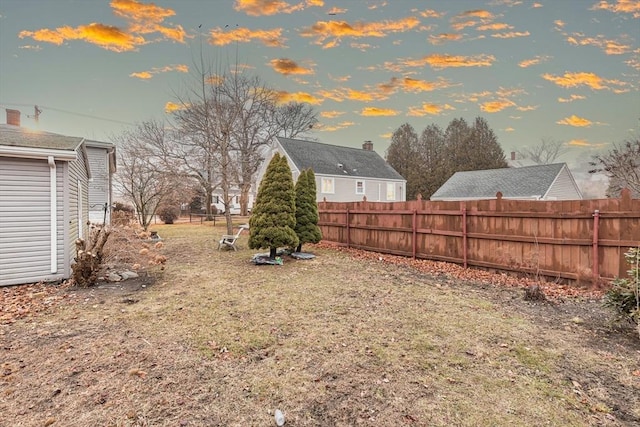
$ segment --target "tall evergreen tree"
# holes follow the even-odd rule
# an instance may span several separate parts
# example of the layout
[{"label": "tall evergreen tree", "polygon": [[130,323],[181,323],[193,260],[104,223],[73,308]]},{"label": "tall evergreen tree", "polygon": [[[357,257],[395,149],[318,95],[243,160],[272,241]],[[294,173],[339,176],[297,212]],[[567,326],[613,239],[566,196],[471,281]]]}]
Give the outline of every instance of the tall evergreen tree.
[{"label": "tall evergreen tree", "polygon": [[400,126],[393,134],[391,143],[387,152],[387,162],[407,180],[407,199],[415,199],[419,193],[426,200],[448,179],[456,172],[508,167],[504,153],[497,140],[496,136],[483,118],[477,117],[471,126],[462,117],[451,121],[444,132],[435,124],[429,125],[424,129],[419,138],[410,124],[406,123]]},{"label": "tall evergreen tree", "polygon": [[471,130],[469,147],[474,156],[473,170],[495,169],[508,167],[504,152],[498,142],[495,134],[483,117],[477,117]]},{"label": "tall evergreen tree", "polygon": [[417,149],[416,162],[418,161],[415,186],[417,193],[421,194],[423,199],[427,200],[448,178],[448,172],[446,166],[446,146],[443,131],[436,124],[431,124],[424,129],[420,136]]},{"label": "tall evergreen tree", "polygon": [[401,176],[407,180],[407,198],[415,198],[416,193],[415,180],[416,174],[420,172],[415,167],[421,168],[416,163],[416,148],[418,136],[414,129],[409,123],[405,123],[398,128],[392,135],[392,141],[386,153],[386,160]]},{"label": "tall evergreen tree", "polygon": [[299,243],[295,252],[301,252],[303,243],[318,243],[322,237],[320,229],[317,224],[319,220],[316,198],[316,185],[314,173],[312,169],[307,169],[301,173],[295,185],[296,198],[295,203],[296,210],[295,213],[296,220],[295,231],[299,239]]},{"label": "tall evergreen tree", "polygon": [[285,246],[296,247],[299,241],[294,229],[296,222],[295,209],[296,197],[291,170],[285,157],[276,153],[268,165],[265,175],[261,181],[250,221],[249,247],[253,249],[270,249],[269,258],[275,259],[277,248]]}]

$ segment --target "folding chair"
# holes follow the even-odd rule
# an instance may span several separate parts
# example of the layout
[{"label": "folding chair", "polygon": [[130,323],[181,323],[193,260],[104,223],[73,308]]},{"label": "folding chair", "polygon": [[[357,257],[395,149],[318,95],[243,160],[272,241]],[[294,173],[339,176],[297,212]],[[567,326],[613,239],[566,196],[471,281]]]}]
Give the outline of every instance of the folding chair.
[{"label": "folding chair", "polygon": [[229,247],[234,249],[233,250],[237,251],[236,243],[240,236],[243,231],[244,230],[249,228],[248,224],[244,224],[239,226],[237,233],[233,235],[223,235],[219,241],[218,250],[225,246]]}]

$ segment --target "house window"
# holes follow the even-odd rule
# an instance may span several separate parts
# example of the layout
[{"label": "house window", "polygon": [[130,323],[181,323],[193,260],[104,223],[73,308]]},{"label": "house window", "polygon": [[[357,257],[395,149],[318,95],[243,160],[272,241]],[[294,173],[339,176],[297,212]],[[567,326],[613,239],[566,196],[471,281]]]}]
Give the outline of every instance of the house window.
[{"label": "house window", "polygon": [[387,183],[386,199],[389,200],[396,200],[395,183]]},{"label": "house window", "polygon": [[322,193],[333,194],[335,193],[334,183],[334,179],[332,178],[322,178],[321,181],[321,191]]},{"label": "house window", "polygon": [[357,181],[356,182],[356,194],[362,195],[365,194],[365,183],[363,180],[359,180]]}]

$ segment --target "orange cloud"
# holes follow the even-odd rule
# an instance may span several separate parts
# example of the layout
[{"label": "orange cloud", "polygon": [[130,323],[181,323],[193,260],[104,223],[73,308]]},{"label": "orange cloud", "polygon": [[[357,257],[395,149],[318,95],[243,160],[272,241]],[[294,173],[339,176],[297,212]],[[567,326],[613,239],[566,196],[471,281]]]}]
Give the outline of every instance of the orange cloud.
[{"label": "orange cloud", "polygon": [[189,71],[188,66],[183,64],[177,64],[179,65],[164,66],[166,67],[158,68],[154,67],[153,69],[149,71],[137,72],[131,73],[129,77],[134,77],[142,79],[150,79],[156,74],[173,71],[183,72],[185,73]]},{"label": "orange cloud", "polygon": [[629,13],[633,14],[633,17],[636,18],[640,17],[640,1],[634,0],[618,0],[614,3],[610,3],[604,0],[602,0],[593,6],[590,10],[607,10],[614,13]]},{"label": "orange cloud", "polygon": [[324,111],[320,113],[321,117],[326,118],[335,118],[345,114],[345,112],[335,111]]},{"label": "orange cloud", "polygon": [[558,101],[562,103],[567,103],[572,102],[578,100],[586,99],[586,97],[581,95],[572,94],[569,98],[564,98],[560,97],[559,96]]},{"label": "orange cloud", "polygon": [[589,127],[594,123],[590,121],[590,120],[576,116],[577,115],[573,115],[569,117],[568,117],[556,122],[558,124],[567,125],[577,127]]},{"label": "orange cloud", "polygon": [[512,107],[516,105],[513,101],[506,99],[501,100],[493,101],[486,102],[480,105],[481,110],[489,113],[493,113],[501,111],[507,108]]},{"label": "orange cloud", "polygon": [[49,42],[58,45],[63,44],[65,40],[82,40],[87,42],[115,52],[121,52],[134,50],[137,46],[146,43],[143,37],[130,34],[114,26],[109,26],[97,23],[93,23],[88,25],[84,25],[74,28],[68,26],[57,28],[54,30],[44,29],[33,32],[29,31],[22,31],[18,34],[20,38],[30,37],[37,41]]},{"label": "orange cloud", "polygon": [[436,11],[434,10],[429,9],[419,12],[420,16],[427,18],[440,18],[445,15],[444,14]]},{"label": "orange cloud", "polygon": [[477,21],[470,20],[466,21],[456,22],[451,24],[451,28],[456,31],[461,31],[466,28],[469,27],[473,27],[477,25],[478,23]]},{"label": "orange cloud", "polygon": [[329,77],[332,81],[339,82],[344,82],[348,81],[351,77],[350,75],[342,76],[335,76],[335,77],[330,74],[329,73]]},{"label": "orange cloud", "polygon": [[285,104],[291,102],[297,102],[306,103],[314,105],[322,104],[323,100],[312,95],[308,93],[302,92],[291,93],[284,91],[278,91],[275,93],[278,104]]},{"label": "orange cloud", "polygon": [[506,132],[511,132],[515,131],[515,129],[511,127],[508,127],[503,130]]},{"label": "orange cloud", "polygon": [[538,2],[534,3],[533,3],[531,7],[532,8],[541,8],[544,6],[540,3],[536,3]]},{"label": "orange cloud", "polygon": [[481,31],[499,31],[507,29],[513,29],[514,27],[510,25],[503,23],[489,23],[491,24],[482,25],[477,27],[476,30]]},{"label": "orange cloud", "polygon": [[452,86],[449,82],[441,78],[437,81],[433,82],[415,79],[407,77],[401,78],[392,77],[388,83],[383,83],[378,85],[378,89],[380,89],[382,93],[387,94],[393,93],[399,88],[406,92],[411,92],[415,93],[433,91],[433,90],[446,88]]},{"label": "orange cloud", "polygon": [[632,46],[628,44],[624,44],[615,40],[609,40],[600,35],[595,37],[584,37],[580,34],[575,34],[567,37],[567,41],[572,45],[587,46],[589,45],[597,47],[603,50],[608,55],[616,55],[628,53],[632,50]]},{"label": "orange cloud", "polygon": [[493,14],[486,10],[471,10],[463,12],[461,14],[457,15],[454,19],[462,17],[473,17],[481,19],[489,20],[494,18]]},{"label": "orange cloud", "polygon": [[184,106],[179,104],[174,103],[169,101],[165,104],[165,108],[164,108],[166,113],[172,113],[172,112],[184,109]]},{"label": "orange cloud", "polygon": [[509,38],[523,37],[527,37],[531,34],[527,31],[523,32],[514,32],[502,33],[492,34],[491,37],[498,38],[506,39]]},{"label": "orange cloud", "polygon": [[287,75],[294,74],[299,75],[303,75],[314,74],[312,69],[302,67],[292,60],[287,58],[281,58],[279,59],[274,59],[270,61],[270,64],[275,71],[282,74]]},{"label": "orange cloud", "polygon": [[269,47],[285,47],[286,38],[282,37],[282,29],[278,28],[269,30],[252,30],[248,28],[238,27],[230,31],[226,31],[222,28],[211,29],[209,43],[218,46],[222,46],[237,42],[248,43],[255,40]]},{"label": "orange cloud", "polygon": [[153,76],[152,72],[144,71],[142,72],[136,72],[132,73],[128,76],[133,77],[134,77],[142,79],[151,79]]},{"label": "orange cloud", "polygon": [[386,109],[374,107],[366,107],[361,110],[360,115],[365,116],[395,116],[399,114],[399,112],[395,110],[391,109]]},{"label": "orange cloud", "polygon": [[495,59],[495,57],[491,55],[461,56],[448,55],[444,54],[432,54],[416,60],[405,60],[403,64],[410,67],[421,67],[426,64],[435,69],[441,69],[455,67],[476,67],[491,66]]},{"label": "orange cloud", "polygon": [[370,44],[364,43],[352,43],[349,45],[353,48],[363,51],[363,52],[368,50],[372,47]]},{"label": "orange cloud", "polygon": [[54,29],[42,29],[34,31],[22,31],[17,35],[21,38],[30,37],[35,40],[60,45],[69,40],[81,40],[115,52],[123,52],[136,50],[138,46],[147,44],[143,34],[160,33],[164,38],[184,43],[186,32],[180,26],[167,27],[160,24],[167,18],[176,14],[173,10],[159,7],[153,4],[143,4],[133,0],[113,0],[110,4],[115,15],[128,21],[128,27],[124,29],[114,26],[97,23],[93,23],[76,27],[65,26]]},{"label": "orange cloud", "polygon": [[396,21],[366,22],[358,22],[351,24],[345,21],[319,21],[310,27],[302,29],[299,34],[303,37],[311,37],[316,39],[315,44],[322,45],[324,49],[337,46],[342,38],[348,37],[352,38],[371,37],[384,37],[389,33],[394,33],[407,31],[417,27],[421,22],[415,17],[407,17]]},{"label": "orange cloud", "polygon": [[186,35],[186,33],[181,26],[169,27],[161,25],[165,19],[175,15],[175,11],[157,6],[154,3],[144,4],[134,0],[112,0],[111,5],[115,15],[129,21],[129,32],[139,34],[161,33],[165,38],[183,43]]},{"label": "orange cloud", "polygon": [[561,87],[568,88],[576,87],[584,85],[589,87],[594,90],[612,89],[609,85],[625,86],[626,83],[615,80],[607,80],[593,73],[583,72],[574,73],[568,72],[561,76],[556,76],[549,74],[543,74],[542,77],[546,80],[550,81]]},{"label": "orange cloud", "polygon": [[454,33],[442,33],[444,34],[432,35],[428,37],[428,42],[434,45],[439,45],[451,41],[457,41],[463,38],[462,34]]},{"label": "orange cloud", "polygon": [[[305,3],[300,3],[292,5],[282,0],[236,0],[236,3],[234,7],[237,11],[243,12],[250,16],[268,16],[283,13],[289,14],[301,10],[305,9]],[[322,6],[324,2],[316,0],[317,1],[308,1],[306,5],[313,6]]]},{"label": "orange cloud", "polygon": [[519,111],[532,111],[536,110],[539,106],[519,106],[515,108]]},{"label": "orange cloud", "polygon": [[636,69],[636,70],[640,71],[640,59],[637,59],[633,58],[626,61],[625,60],[625,64],[632,68]]},{"label": "orange cloud", "polygon": [[419,117],[427,115],[438,115],[445,110],[455,110],[455,108],[447,104],[441,105],[434,104],[430,103],[424,103],[419,107],[409,107],[409,112],[406,114],[409,116]]},{"label": "orange cloud", "polygon": [[338,88],[330,91],[326,90],[319,91],[318,94],[324,98],[330,99],[337,102],[341,102],[347,100],[367,102],[383,100],[389,97],[384,93],[377,93],[374,91],[363,91],[346,88]]},{"label": "orange cloud", "polygon": [[522,68],[526,68],[531,66],[540,64],[541,63],[546,62],[552,57],[546,56],[536,56],[535,58],[521,61],[518,65]]},{"label": "orange cloud", "polygon": [[347,128],[352,126],[356,124],[355,123],[350,121],[345,121],[333,126],[323,126],[318,130],[325,131],[329,131],[327,132],[335,131]]},{"label": "orange cloud", "polygon": [[327,14],[332,15],[342,14],[347,12],[349,10],[347,9],[339,8],[335,6],[334,5],[327,13]]}]

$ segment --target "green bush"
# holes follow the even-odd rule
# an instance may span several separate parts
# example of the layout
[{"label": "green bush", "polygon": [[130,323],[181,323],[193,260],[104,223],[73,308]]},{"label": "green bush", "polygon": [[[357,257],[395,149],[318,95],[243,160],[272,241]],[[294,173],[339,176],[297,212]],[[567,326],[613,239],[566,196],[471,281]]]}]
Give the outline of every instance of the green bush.
[{"label": "green bush", "polygon": [[631,248],[625,254],[625,258],[630,267],[627,278],[618,278],[613,281],[612,288],[606,293],[604,301],[605,305],[615,310],[621,319],[626,319],[637,325],[640,333],[640,247]]}]

